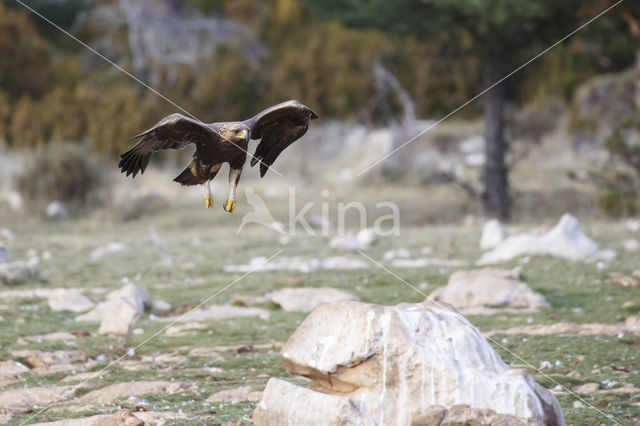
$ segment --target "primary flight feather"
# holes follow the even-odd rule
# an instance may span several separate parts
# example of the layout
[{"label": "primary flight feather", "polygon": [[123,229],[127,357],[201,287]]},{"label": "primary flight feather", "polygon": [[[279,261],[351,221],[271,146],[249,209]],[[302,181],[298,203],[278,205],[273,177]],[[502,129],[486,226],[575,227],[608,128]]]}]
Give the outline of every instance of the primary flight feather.
[{"label": "primary flight feather", "polygon": [[229,163],[230,167],[229,182],[229,195],[223,207],[227,212],[232,212],[236,202],[236,188],[247,157],[248,141],[252,139],[261,139],[251,160],[251,167],[260,162],[260,174],[262,178],[275,160],[286,148],[305,134],[308,127],[309,120],[318,118],[317,114],[298,101],[291,100],[273,106],[264,110],[248,120],[233,122],[206,123],[178,114],[173,114],[164,118],[150,129],[133,137],[140,139],[136,145],[122,155],[119,165],[121,172],[134,178],[139,173],[143,174],[154,152],[166,149],[182,149],[191,144],[196,145],[196,150],[191,161],[186,167],[174,180],[182,185],[203,185],[205,189],[205,201],[207,209],[213,205],[210,187],[210,181],[214,179],[222,164]]}]

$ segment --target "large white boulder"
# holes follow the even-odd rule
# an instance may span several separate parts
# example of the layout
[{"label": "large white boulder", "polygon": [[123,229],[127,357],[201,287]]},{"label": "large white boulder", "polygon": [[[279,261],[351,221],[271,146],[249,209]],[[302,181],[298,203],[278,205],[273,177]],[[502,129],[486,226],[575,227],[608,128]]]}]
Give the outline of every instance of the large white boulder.
[{"label": "large white boulder", "polygon": [[101,302],[90,311],[77,317],[75,321],[80,321],[101,322],[98,333],[102,335],[108,334],[119,335],[126,335],[131,331],[143,312],[146,306],[150,306],[151,301],[146,291],[134,284],[130,283],[122,287],[107,294],[105,301]]},{"label": "large white boulder", "polygon": [[563,414],[555,397],[531,378],[525,371],[510,369],[475,327],[451,306],[430,301],[419,304],[402,304],[391,307],[348,301],[321,305],[312,312],[295,331],[281,351],[281,360],[289,372],[307,377],[317,382],[313,390],[272,381],[266,389],[254,415],[255,425],[288,425],[294,415],[296,425],[328,424],[410,425],[413,420],[426,413],[429,407],[438,405],[449,409],[463,403],[475,409],[491,409],[498,413],[549,424],[564,425]]},{"label": "large white boulder", "polygon": [[501,222],[495,219],[491,219],[484,225],[480,241],[480,248],[484,250],[492,249],[502,242],[504,238],[504,234]]},{"label": "large white boulder", "polygon": [[341,290],[329,287],[321,287],[317,288],[311,287],[303,287],[299,288],[284,288],[274,291],[269,294],[270,300],[274,303],[280,305],[283,310],[290,312],[310,312],[318,306],[325,303],[348,300],[359,300],[356,296]]},{"label": "large white boulder", "polygon": [[477,263],[481,265],[500,263],[525,255],[545,255],[563,258],[571,260],[583,260],[596,254],[599,250],[598,245],[583,233],[577,219],[569,214],[564,214],[557,225],[547,232],[541,235],[529,234],[520,234],[507,238],[492,250],[485,253]]},{"label": "large white boulder", "polygon": [[471,309],[481,307],[522,308],[536,309],[550,306],[541,294],[533,292],[526,284],[517,280],[517,275],[514,271],[486,268],[481,270],[458,271],[451,275],[446,286],[438,288],[430,295],[433,299],[451,304],[461,310]]}]

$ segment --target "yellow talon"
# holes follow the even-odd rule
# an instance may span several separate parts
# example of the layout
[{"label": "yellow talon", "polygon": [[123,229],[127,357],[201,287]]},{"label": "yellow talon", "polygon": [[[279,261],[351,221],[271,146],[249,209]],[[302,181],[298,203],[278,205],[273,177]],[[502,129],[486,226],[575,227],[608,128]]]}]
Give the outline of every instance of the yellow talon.
[{"label": "yellow talon", "polygon": [[227,199],[225,203],[225,204],[224,208],[227,212],[232,213],[235,207],[236,201],[234,200]]},{"label": "yellow talon", "polygon": [[205,200],[206,208],[211,208],[213,205],[213,198],[212,196],[208,196],[204,198],[206,199]]}]

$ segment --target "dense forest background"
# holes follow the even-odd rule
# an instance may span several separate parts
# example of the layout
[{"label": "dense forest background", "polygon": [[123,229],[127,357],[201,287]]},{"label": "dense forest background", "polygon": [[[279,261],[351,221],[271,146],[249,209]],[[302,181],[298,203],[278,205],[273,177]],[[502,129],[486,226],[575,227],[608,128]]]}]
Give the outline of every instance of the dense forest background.
[{"label": "dense forest background", "polygon": [[[401,102],[376,81],[376,64],[395,77],[414,101],[416,115],[435,118],[458,106],[477,93],[481,76],[476,56],[472,54],[473,34],[452,28],[424,38],[407,34],[348,27],[308,11],[299,0],[193,0],[187,1],[77,0],[69,1],[26,1],[29,5],[202,120],[230,120],[251,115],[260,108],[287,98],[303,99],[322,116],[380,124],[403,112]],[[127,137],[176,108],[170,105],[14,1],[4,0],[0,7],[0,141],[11,148],[28,149],[56,139],[81,141],[104,153],[117,153],[128,144]],[[633,65],[639,40],[629,34],[638,30],[638,23],[617,9],[527,68],[508,85],[511,101],[521,104],[555,96],[570,101],[574,88],[594,75],[622,70]],[[520,49],[505,69],[514,68],[546,46],[539,44]],[[608,2],[584,2],[574,13],[587,15]],[[473,105],[459,113],[469,116],[480,114],[480,105]]]},{"label": "dense forest background", "polygon": [[[0,5],[0,150],[28,152],[54,142],[81,144],[87,149],[113,158],[130,144],[130,136],[180,108],[205,122],[247,118],[264,107],[294,97],[313,107],[323,119],[363,124],[369,127],[388,126],[420,118],[436,120],[463,104],[485,88],[616,2],[605,0],[574,0],[558,5],[553,1],[513,2],[499,0],[451,2],[447,0],[386,2],[380,1],[363,2],[280,0],[71,0],[67,1],[31,0],[23,2],[176,104],[166,101],[14,0],[1,0]],[[640,62],[640,6],[627,0],[534,62],[498,88],[506,106],[495,104],[506,117],[505,129],[487,130],[489,139],[513,139],[519,136],[508,120],[531,107],[536,112],[523,119],[537,132],[544,124],[535,120],[556,113],[550,105],[561,105],[570,115],[572,129],[596,130],[608,104],[588,111],[575,99],[581,85],[601,75],[617,75],[630,86],[606,86],[600,89],[621,94],[612,103],[628,102],[631,107],[616,112],[596,138],[598,143],[623,159],[633,169],[640,156],[637,141],[639,95],[627,89],[637,83],[637,74],[629,75]],[[603,184],[637,198],[638,184],[616,176],[602,178]],[[483,117],[483,102],[473,102],[456,113],[456,118],[474,120]],[[496,122],[490,108],[484,110],[486,120]],[[506,217],[500,206],[494,206],[493,212]],[[487,187],[507,184],[485,181]],[[498,59],[499,68],[486,67]]]}]

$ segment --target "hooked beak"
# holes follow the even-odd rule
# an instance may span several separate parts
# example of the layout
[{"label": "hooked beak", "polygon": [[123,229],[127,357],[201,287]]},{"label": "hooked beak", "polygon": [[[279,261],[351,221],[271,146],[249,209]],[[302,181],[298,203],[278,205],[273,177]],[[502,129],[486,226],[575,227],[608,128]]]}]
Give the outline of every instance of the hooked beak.
[{"label": "hooked beak", "polygon": [[250,140],[249,139],[249,134],[248,130],[242,130],[238,135],[238,136],[246,141]]}]

